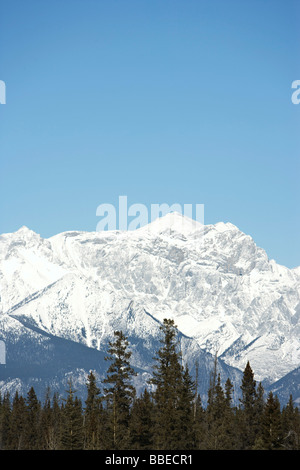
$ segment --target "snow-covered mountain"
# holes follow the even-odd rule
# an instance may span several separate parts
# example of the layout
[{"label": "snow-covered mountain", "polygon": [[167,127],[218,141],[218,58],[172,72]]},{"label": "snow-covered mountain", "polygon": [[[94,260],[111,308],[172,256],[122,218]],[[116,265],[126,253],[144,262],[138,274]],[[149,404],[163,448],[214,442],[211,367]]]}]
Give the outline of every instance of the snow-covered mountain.
[{"label": "snow-covered mountain", "polygon": [[219,370],[225,379],[230,376],[237,384],[248,359],[255,374],[255,378],[267,387],[284,378],[300,366],[300,268],[289,269],[269,259],[264,250],[256,246],[252,238],[230,223],[220,223],[204,226],[177,213],[171,213],[136,231],[67,232],[45,239],[26,227],[0,237],[0,338],[6,343],[7,355],[6,367],[2,366],[2,387],[15,386],[26,377],[36,380],[46,377],[54,383],[57,377],[63,377],[76,371],[78,376],[86,370],[97,366],[100,376],[107,366],[102,357],[115,329],[122,329],[130,339],[133,365],[140,371],[139,378],[142,382],[152,369],[153,355],[159,346],[159,326],[164,318],[173,318],[179,330],[183,357],[193,370],[197,361],[202,371],[202,393],[207,388],[214,355],[218,355]]}]

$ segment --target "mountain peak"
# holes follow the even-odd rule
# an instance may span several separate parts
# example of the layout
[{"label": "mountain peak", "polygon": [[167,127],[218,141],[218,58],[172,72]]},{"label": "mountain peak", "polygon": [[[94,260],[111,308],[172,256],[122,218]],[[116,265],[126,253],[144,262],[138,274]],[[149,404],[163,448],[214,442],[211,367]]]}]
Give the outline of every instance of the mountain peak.
[{"label": "mountain peak", "polygon": [[17,232],[22,233],[33,233],[31,232],[36,233],[34,232],[26,226],[24,225],[20,227],[17,231]]},{"label": "mountain peak", "polygon": [[163,233],[178,232],[184,235],[194,232],[198,230],[202,230],[204,226],[199,222],[193,219],[178,212],[174,211],[175,212],[170,212],[163,216],[157,218],[152,222],[144,228],[145,228],[151,232],[159,233]]},{"label": "mountain peak", "polygon": [[26,239],[27,238],[40,238],[40,235],[38,234],[34,231],[27,227],[28,226],[22,225],[15,233],[15,235],[19,236]]}]

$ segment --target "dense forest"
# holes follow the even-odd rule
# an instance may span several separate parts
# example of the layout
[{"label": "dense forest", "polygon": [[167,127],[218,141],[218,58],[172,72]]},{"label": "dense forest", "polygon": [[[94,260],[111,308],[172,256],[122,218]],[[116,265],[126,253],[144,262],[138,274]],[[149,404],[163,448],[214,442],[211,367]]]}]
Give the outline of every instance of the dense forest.
[{"label": "dense forest", "polygon": [[294,406],[292,395],[286,406],[281,407],[277,396],[271,392],[266,396],[261,383],[257,384],[248,361],[246,365],[240,387],[241,393],[238,406],[232,404],[233,386],[228,378],[223,388],[216,367],[212,371],[207,403],[204,407],[197,390],[197,379],[193,381],[187,366],[183,367],[177,341],[177,331],[173,321],[165,319],[161,328],[162,335],[161,346],[154,358],[153,374],[149,383],[151,387],[138,396],[132,383],[135,373],[130,364],[131,353],[127,339],[121,331],[115,331],[114,341],[110,342],[106,359],[109,363],[105,379],[99,388],[92,370],[87,377],[85,402],[78,398],[70,380],[64,399],[47,389],[43,403],[39,401],[32,386],[25,398],[16,392],[14,398],[7,393],[0,397],[0,449],[5,450],[200,450],[300,450],[300,416],[298,408]]}]

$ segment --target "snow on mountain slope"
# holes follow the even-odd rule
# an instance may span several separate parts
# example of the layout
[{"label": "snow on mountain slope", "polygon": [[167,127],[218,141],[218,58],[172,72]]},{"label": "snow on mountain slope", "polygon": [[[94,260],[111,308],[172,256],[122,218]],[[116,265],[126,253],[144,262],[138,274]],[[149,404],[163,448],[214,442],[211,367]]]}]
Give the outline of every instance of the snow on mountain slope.
[{"label": "snow on mountain slope", "polygon": [[[300,269],[289,269],[269,260],[264,250],[256,246],[252,238],[230,223],[204,226],[174,212],[136,231],[92,232],[67,232],[45,239],[24,227],[15,233],[1,235],[0,240],[0,262],[1,310],[13,318],[22,320],[46,333],[77,342],[96,349],[103,349],[115,329],[121,329],[144,342],[150,337],[157,338],[159,322],[166,318],[173,318],[182,334],[191,338],[197,346],[213,355],[217,353],[228,365],[243,370],[249,359],[257,380],[265,380],[271,384],[300,366]],[[135,359],[140,366],[145,366],[145,361],[136,354]]]},{"label": "snow on mountain slope", "polygon": [[0,312],[5,311],[32,293],[45,287],[63,276],[65,272],[58,263],[52,263],[52,250],[50,242],[42,238],[34,232],[25,227],[21,227],[18,231],[12,234],[4,234],[0,236]]}]

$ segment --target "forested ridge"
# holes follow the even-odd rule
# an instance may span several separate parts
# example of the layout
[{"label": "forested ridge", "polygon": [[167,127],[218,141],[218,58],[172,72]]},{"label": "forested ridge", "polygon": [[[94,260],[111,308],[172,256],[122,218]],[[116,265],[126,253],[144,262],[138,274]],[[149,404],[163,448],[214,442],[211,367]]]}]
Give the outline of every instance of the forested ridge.
[{"label": "forested ridge", "polygon": [[127,339],[121,331],[116,331],[107,351],[108,366],[106,377],[99,385],[92,370],[87,377],[85,402],[78,398],[70,379],[64,398],[59,397],[48,388],[45,392],[45,399],[41,403],[32,386],[25,397],[16,392],[13,398],[7,393],[0,397],[0,450],[7,450],[283,450],[300,450],[300,414],[291,397],[286,405],[281,407],[277,396],[271,392],[266,396],[261,383],[256,383],[250,364],[246,365],[240,386],[241,396],[238,406],[232,403],[233,386],[228,378],[223,387],[216,367],[212,370],[207,402],[204,407],[197,390],[198,377],[193,381],[187,366],[183,367],[177,341],[177,331],[173,321],[165,319],[161,328],[162,336],[160,349],[155,353],[152,379],[141,395],[137,396],[132,380],[135,374],[130,362],[131,353]]}]

